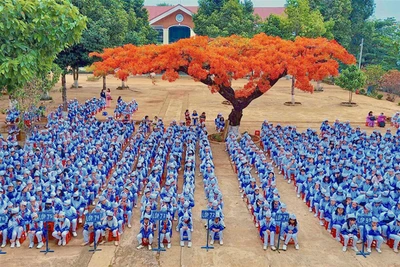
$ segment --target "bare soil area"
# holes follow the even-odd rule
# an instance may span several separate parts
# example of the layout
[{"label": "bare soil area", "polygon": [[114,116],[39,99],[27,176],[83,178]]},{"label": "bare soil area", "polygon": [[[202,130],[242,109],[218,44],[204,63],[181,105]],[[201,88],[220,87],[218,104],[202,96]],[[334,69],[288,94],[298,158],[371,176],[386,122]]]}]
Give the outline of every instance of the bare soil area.
[{"label": "bare soil area", "polygon": [[[400,256],[394,253],[384,244],[382,248],[383,253],[379,254],[374,251],[367,259],[350,251],[343,253],[341,247],[308,211],[307,207],[295,194],[293,185],[287,185],[280,174],[277,181],[282,200],[287,204],[288,210],[296,213],[299,223],[299,238],[300,250],[296,251],[291,245],[286,252],[263,251],[257,230],[247,209],[239,194],[236,174],[232,169],[223,144],[212,144],[216,172],[225,203],[224,211],[227,228],[224,233],[224,246],[215,245],[215,249],[207,251],[200,248],[206,244],[206,233],[199,212],[206,207],[202,180],[197,178],[195,194],[193,248],[179,248],[178,233],[174,232],[172,240],[172,248],[160,254],[148,251],[136,249],[136,235],[139,229],[139,210],[134,210],[133,228],[125,230],[118,248],[109,243],[101,247],[102,251],[94,253],[88,252],[89,247],[81,247],[82,231],[65,247],[57,247],[53,240],[50,247],[56,251],[45,255],[36,249],[29,249],[27,240],[19,249],[6,248],[7,255],[0,255],[0,267],[20,266],[27,263],[30,267],[43,266],[91,266],[96,267],[121,266],[400,266]],[[317,94],[310,94],[296,90],[296,101],[301,102],[301,106],[285,106],[284,102],[290,101],[290,81],[282,79],[269,91],[261,97],[252,102],[244,112],[241,128],[241,132],[247,131],[251,133],[260,128],[262,121],[266,119],[276,124],[287,125],[295,125],[301,130],[312,128],[319,129],[322,119],[348,121],[369,131],[374,130],[365,126],[365,118],[368,112],[372,111],[377,115],[382,112],[391,117],[399,108],[395,103],[374,99],[360,95],[355,95],[353,101],[357,102],[358,107],[345,107],[340,104],[348,99],[348,92],[332,85],[324,85],[324,91]],[[221,103],[225,100],[218,94],[211,94],[206,86],[194,82],[188,77],[184,77],[174,83],[163,81],[158,76],[156,85],[152,85],[150,78],[138,77],[129,78],[126,84],[130,88],[125,90],[114,90],[122,83],[118,80],[109,76],[107,86],[112,90],[113,106],[120,95],[126,102],[134,98],[139,104],[139,109],[132,118],[138,121],[146,115],[162,117],[167,124],[174,119],[184,120],[184,111],[196,109],[200,113],[205,111],[207,115],[207,126],[210,133],[214,132],[214,118],[221,112],[226,119],[232,107]],[[76,98],[80,101],[99,96],[103,81],[86,81],[87,75],[80,75],[80,89],[68,89],[68,95],[70,99]],[[48,110],[52,110],[61,103],[60,83],[51,92],[54,101],[46,103]],[[0,110],[8,107],[8,96],[0,96]],[[67,76],[68,87],[72,84],[72,76]],[[3,126],[4,115],[0,115],[1,126]],[[113,109],[107,109],[108,114],[113,114]],[[237,87],[246,81],[237,81]]]}]

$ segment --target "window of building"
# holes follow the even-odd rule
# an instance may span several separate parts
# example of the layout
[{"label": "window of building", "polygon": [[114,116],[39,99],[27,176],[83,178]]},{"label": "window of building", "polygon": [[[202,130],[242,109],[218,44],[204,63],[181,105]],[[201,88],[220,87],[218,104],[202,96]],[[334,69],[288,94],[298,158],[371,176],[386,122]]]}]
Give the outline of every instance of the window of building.
[{"label": "window of building", "polygon": [[157,43],[159,44],[163,44],[163,27],[161,26],[152,26],[154,30],[155,29],[156,30],[158,34],[157,37]]}]

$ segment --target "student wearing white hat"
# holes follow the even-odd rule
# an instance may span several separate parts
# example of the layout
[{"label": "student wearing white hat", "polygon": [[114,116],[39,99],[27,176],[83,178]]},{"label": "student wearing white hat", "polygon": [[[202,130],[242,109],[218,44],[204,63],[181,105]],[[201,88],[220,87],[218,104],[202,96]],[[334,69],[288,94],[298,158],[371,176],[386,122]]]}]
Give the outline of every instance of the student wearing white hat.
[{"label": "student wearing white hat", "polygon": [[117,246],[119,245],[118,236],[118,223],[117,219],[114,215],[114,214],[111,210],[107,210],[109,211],[106,211],[106,216],[103,220],[102,224],[103,228],[102,237],[103,235],[103,244],[106,235],[106,231],[111,231],[112,233],[112,238],[113,236],[115,246]]},{"label": "student wearing white hat", "polygon": [[151,246],[153,242],[153,226],[151,222],[150,221],[150,215],[148,214],[144,214],[144,217],[143,222],[141,225],[140,231],[138,235],[137,236],[137,240],[139,244],[136,249],[140,249],[144,247],[144,241],[148,243],[148,249],[151,250],[152,248]]},{"label": "student wearing white hat", "polygon": [[16,208],[12,208],[11,211],[11,216],[8,222],[8,228],[11,233],[11,236],[10,240],[11,244],[11,248],[17,247],[18,249],[20,246],[20,240],[23,230],[23,221],[22,217],[18,214],[20,209]]},{"label": "student wearing white hat", "polygon": [[34,238],[36,235],[36,237],[38,241],[37,249],[38,249],[42,248],[44,244],[42,240],[43,230],[43,222],[38,220],[38,214],[35,212],[31,214],[31,220],[29,224],[29,228],[28,235],[30,241],[29,248],[32,248],[34,245]]},{"label": "student wearing white hat", "polygon": [[58,218],[55,224],[54,232],[52,234],[53,237],[59,240],[58,243],[59,246],[63,245],[64,247],[66,244],[66,237],[69,232],[71,225],[70,220],[67,218],[65,218],[65,213],[64,211],[60,211],[58,215]]},{"label": "student wearing white hat", "polygon": [[[260,230],[260,235],[265,238],[264,239],[263,249],[266,250],[268,246],[268,244],[270,244],[271,250],[275,251],[276,250],[275,243],[275,239],[276,225],[275,221],[272,217],[270,210],[268,210],[265,215],[265,217],[263,221],[262,222],[262,226]],[[270,239],[270,242],[268,242],[268,239]]]},{"label": "student wearing white hat", "polygon": [[180,219],[179,223],[177,227],[180,233],[180,244],[182,248],[184,245],[184,234],[186,233],[188,241],[188,245],[189,249],[192,245],[191,238],[191,233],[193,230],[192,220],[188,214],[189,213],[185,213]]},{"label": "student wearing white hat", "polygon": [[65,200],[63,204],[64,204],[63,210],[65,213],[65,217],[70,221],[72,228],[72,234],[75,238],[77,235],[76,231],[77,227],[77,222],[78,214],[76,210],[72,205],[71,207],[71,201],[72,200],[68,199],[66,200]]},{"label": "student wearing white hat", "polygon": [[343,252],[347,252],[347,248],[350,238],[354,239],[353,240],[353,245],[352,249],[356,252],[358,252],[358,250],[356,246],[358,239],[357,235],[358,233],[358,227],[356,223],[356,216],[353,214],[349,214],[348,213],[346,222],[342,225],[341,232],[343,236],[344,240]]},{"label": "student wearing white hat", "polygon": [[219,241],[220,245],[223,245],[223,231],[225,228],[221,219],[221,212],[216,212],[216,215],[213,221],[210,221],[210,235],[211,239],[210,243],[211,245],[214,244],[215,236],[217,233],[219,237]]}]

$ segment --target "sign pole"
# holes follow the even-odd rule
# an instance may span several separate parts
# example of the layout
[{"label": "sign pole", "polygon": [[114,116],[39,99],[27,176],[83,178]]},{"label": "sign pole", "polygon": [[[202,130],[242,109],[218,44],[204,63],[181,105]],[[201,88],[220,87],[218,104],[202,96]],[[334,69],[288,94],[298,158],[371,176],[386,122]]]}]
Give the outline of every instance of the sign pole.
[{"label": "sign pole", "polygon": [[280,230],[278,235],[278,239],[277,250],[279,254],[280,252],[280,239],[282,231],[282,221],[280,221]]},{"label": "sign pole", "polygon": [[[363,234],[361,238],[362,238],[362,249],[361,251],[356,253],[356,255],[362,255],[365,259],[367,255],[371,255],[370,254],[369,252],[365,252],[365,248],[366,230],[366,225],[370,224],[372,221],[372,216],[359,216],[358,220],[361,227],[362,225],[363,229]],[[354,243],[354,238],[353,241]]]},{"label": "sign pole", "polygon": [[279,223],[280,230],[278,235],[278,239],[277,250],[279,254],[280,252],[280,239],[282,231],[283,231],[282,226],[283,221],[288,221],[289,219],[289,213],[277,213],[275,216],[275,221]]},{"label": "sign pole", "polygon": [[162,251],[166,251],[166,249],[165,248],[161,248],[161,246],[160,246],[162,241],[161,240],[161,221],[167,219],[168,214],[166,213],[168,212],[160,211],[152,211],[151,216],[153,220],[158,221],[158,248],[154,248],[151,250],[156,251],[159,253]]},{"label": "sign pole", "polygon": [[100,214],[92,213],[88,213],[87,215],[86,213],[85,223],[93,223],[94,239],[94,245],[93,249],[89,249],[89,252],[93,252],[94,254],[96,251],[100,251],[103,249],[99,249],[97,248],[96,231],[96,223],[101,221],[101,219]]},{"label": "sign pole", "polygon": [[160,252],[161,246],[160,248],[161,240],[161,220],[159,220],[158,235],[158,253],[160,253]]},{"label": "sign pole", "polygon": [[214,219],[216,215],[216,213],[215,211],[203,210],[202,213],[202,219],[206,219],[207,221],[207,233],[206,242],[207,242],[206,246],[202,246],[201,248],[206,249],[207,253],[209,249],[214,249],[214,247],[213,246],[209,246],[209,241],[210,223],[210,219]]},{"label": "sign pole", "polygon": [[208,252],[209,244],[209,234],[210,230],[209,225],[209,220],[207,220],[207,250]]},{"label": "sign pole", "polygon": [[41,217],[42,218],[44,222],[45,227],[44,235],[45,233],[46,244],[46,248],[45,250],[41,250],[40,252],[45,254],[45,255],[50,252],[50,253],[55,251],[50,249],[48,244],[49,236],[49,230],[50,226],[47,222],[54,221],[54,214],[50,212],[42,212],[38,214],[39,216],[39,221]]},{"label": "sign pole", "polygon": [[95,224],[93,225],[94,229],[94,244],[93,249],[90,249],[89,252],[91,252],[95,253],[96,251],[100,251],[103,249],[99,249],[97,248],[96,235],[96,229]]}]

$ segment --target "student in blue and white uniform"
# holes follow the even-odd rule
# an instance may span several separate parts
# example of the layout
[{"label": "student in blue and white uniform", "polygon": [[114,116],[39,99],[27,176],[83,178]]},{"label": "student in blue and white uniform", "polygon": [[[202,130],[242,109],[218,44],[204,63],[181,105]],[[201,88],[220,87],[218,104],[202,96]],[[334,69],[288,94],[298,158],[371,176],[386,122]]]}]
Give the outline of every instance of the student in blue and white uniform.
[{"label": "student in blue and white uniform", "polygon": [[32,248],[34,245],[34,238],[36,235],[36,237],[38,241],[37,249],[38,249],[42,248],[44,244],[42,240],[43,232],[43,222],[38,220],[38,214],[34,212],[34,213],[31,214],[31,220],[29,224],[29,229],[28,233],[29,241],[30,241],[29,248]]},{"label": "student in blue and white uniform", "polygon": [[146,239],[148,243],[148,249],[151,250],[152,248],[151,246],[153,242],[153,225],[150,221],[150,215],[148,214],[144,214],[143,223],[142,221],[141,226],[139,234],[137,236],[137,240],[139,244],[136,249],[140,249],[144,247],[143,240],[144,239]]},{"label": "student in blue and white uniform", "polygon": [[376,241],[376,251],[379,253],[383,252],[380,249],[383,242],[382,231],[381,227],[378,224],[379,221],[378,218],[374,217],[373,216],[371,225],[367,225],[366,227],[367,235],[367,252],[371,253],[371,246],[373,241]]},{"label": "student in blue and white uniform", "polygon": [[211,239],[210,243],[211,245],[214,244],[215,236],[217,233],[219,237],[219,241],[220,245],[223,245],[223,231],[225,228],[222,221],[221,220],[221,214],[219,211],[217,212],[214,220],[210,222],[210,235]]},{"label": "student in blue and white uniform", "polygon": [[354,239],[353,240],[353,245],[352,249],[356,252],[358,252],[357,246],[356,246],[358,239],[357,235],[358,233],[358,227],[356,223],[356,216],[353,214],[349,214],[348,213],[346,222],[342,225],[341,232],[343,236],[344,240],[343,252],[347,252],[347,248],[350,238]]},{"label": "student in blue and white uniform", "polygon": [[285,230],[283,230],[286,236],[283,247],[281,248],[285,251],[286,251],[288,243],[292,238],[295,244],[295,249],[298,250],[299,248],[298,240],[297,236],[298,230],[298,223],[295,214],[290,214],[288,223],[284,229]]},{"label": "student in blue and white uniform", "polygon": [[[260,234],[264,239],[263,249],[266,250],[268,246],[268,244],[270,244],[271,250],[275,251],[276,250],[275,243],[275,239],[276,225],[275,221],[272,217],[271,211],[267,211],[264,220],[262,221],[262,225],[260,230]],[[268,243],[268,239],[270,239],[269,241]]]},{"label": "student in blue and white uniform", "polygon": [[398,216],[397,216],[396,220],[389,224],[389,230],[388,228],[389,234],[389,238],[394,240],[394,244],[393,251],[397,253],[399,252],[398,249],[398,248],[400,241],[400,215]]},{"label": "student in blue and white uniform", "polygon": [[64,211],[60,211],[58,215],[58,219],[56,221],[54,231],[52,234],[53,237],[59,240],[58,243],[59,246],[63,245],[64,247],[66,244],[66,237],[69,232],[70,228],[71,228],[71,224],[69,219],[65,217],[65,213]]}]

